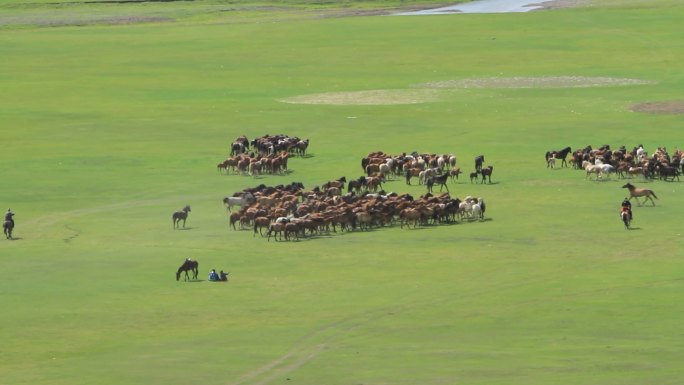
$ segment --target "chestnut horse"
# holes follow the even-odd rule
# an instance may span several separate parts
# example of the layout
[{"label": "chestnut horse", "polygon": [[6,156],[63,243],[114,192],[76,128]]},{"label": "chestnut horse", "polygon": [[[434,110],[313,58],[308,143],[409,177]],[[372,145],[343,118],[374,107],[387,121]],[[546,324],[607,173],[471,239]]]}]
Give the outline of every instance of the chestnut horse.
[{"label": "chestnut horse", "polygon": [[649,199],[655,207],[655,203],[652,197],[658,199],[656,195],[652,190],[644,188],[638,188],[631,184],[632,183],[628,183],[624,185],[623,184],[622,188],[626,188],[630,191],[630,196],[629,201],[634,197],[640,207],[641,203],[638,198],[641,197],[645,197],[644,202]]}]

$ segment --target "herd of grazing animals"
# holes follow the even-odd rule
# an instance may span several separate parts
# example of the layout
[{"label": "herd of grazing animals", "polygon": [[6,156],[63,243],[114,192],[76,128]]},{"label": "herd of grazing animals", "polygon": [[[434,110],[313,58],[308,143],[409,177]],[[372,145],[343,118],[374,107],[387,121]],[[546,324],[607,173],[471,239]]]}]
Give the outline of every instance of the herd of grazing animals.
[{"label": "herd of grazing animals", "polygon": [[230,156],[223,161],[217,164],[217,171],[228,174],[232,171],[239,175],[245,175],[254,176],[264,174],[284,174],[288,172],[287,163],[288,159],[291,155],[303,157],[306,156],[309,143],[309,139],[301,139],[297,137],[290,137],[286,135],[276,135],[272,136],[267,134],[261,137],[256,138],[251,141],[244,135],[237,138],[232,142]]},{"label": "herd of grazing animals", "polygon": [[590,145],[572,152],[570,146],[558,151],[547,151],[545,157],[548,168],[553,168],[559,159],[562,167],[566,166],[566,156],[570,155],[570,163],[574,169],[585,170],[587,179],[590,175],[596,174],[596,180],[615,174],[620,178],[627,178],[640,177],[645,180],[659,179],[666,181],[679,181],[679,177],[684,170],[684,152],[679,149],[675,149],[674,153],[670,155],[665,147],[659,147],[650,155],[641,144],[629,150],[624,145],[614,150],[608,145],[603,145],[595,149]]},{"label": "herd of grazing animals", "polygon": [[225,204],[229,198],[242,198],[244,203],[238,211],[230,212],[230,225],[234,230],[248,228],[252,229],[255,237],[257,233],[269,239],[272,237],[276,240],[296,240],[325,233],[336,232],[363,231],[373,228],[391,226],[399,222],[401,228],[452,223],[458,220],[483,219],[485,210],[484,200],[467,196],[462,202],[459,198],[452,199],[448,193],[436,195],[428,193],[416,199],[409,194],[385,193],[372,193],[369,189],[358,195],[353,191],[342,194],[344,178],[324,183],[324,188],[317,186],[310,190],[305,190],[303,185],[297,182],[273,187],[261,185],[243,190],[223,200]]},{"label": "herd of grazing animals", "polygon": [[[422,154],[415,152],[410,154],[390,155],[383,152],[373,152],[362,158],[361,165],[365,175],[349,180],[344,176],[308,190],[299,182],[271,187],[262,184],[256,187],[242,190],[222,200],[229,212],[229,224],[235,230],[249,228],[270,240],[293,240],[328,232],[362,231],[377,227],[392,226],[398,222],[401,228],[450,223],[460,220],[483,219],[486,206],[482,198],[465,197],[464,201],[450,196],[447,182],[462,174],[454,154]],[[590,146],[574,151],[569,147],[545,152],[546,168],[554,168],[558,161],[561,167],[569,167],[567,157],[573,168],[585,170],[588,176],[595,173],[597,179],[615,172],[620,178],[629,178],[638,175],[646,179],[659,178],[666,181],[675,181],[684,170],[684,152],[678,149],[671,156],[664,147],[658,147],[650,156],[640,144],[629,151],[623,146],[613,151],[608,144],[595,149]],[[287,172],[287,160],[291,154],[304,157],[310,141],[281,135],[274,136],[267,135],[250,141],[243,135],[231,144],[231,157],[218,165],[219,170],[241,174],[258,175],[263,173],[282,174]],[[407,194],[385,193],[382,184],[394,177],[403,175],[408,186],[413,177],[417,177],[418,183],[427,187],[427,193],[417,198]],[[471,184],[482,177],[481,183],[490,182],[494,166],[485,166],[484,154],[474,158],[474,171],[470,173]],[[174,227],[187,217],[188,207],[174,214]],[[439,194],[433,190],[436,186],[440,187]]]}]

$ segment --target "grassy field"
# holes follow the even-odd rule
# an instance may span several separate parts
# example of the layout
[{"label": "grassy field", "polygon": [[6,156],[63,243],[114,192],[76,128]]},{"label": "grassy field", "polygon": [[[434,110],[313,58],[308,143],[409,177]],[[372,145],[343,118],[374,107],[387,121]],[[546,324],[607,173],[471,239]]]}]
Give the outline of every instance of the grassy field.
[{"label": "grassy field", "polygon": [[[545,168],[545,150],[601,144],[675,148],[684,144],[683,115],[634,113],[628,108],[635,103],[684,99],[683,37],[678,31],[684,8],[680,1],[602,2],[588,7],[518,14],[411,17],[348,17],[328,2],[190,2],[63,5],[2,1],[0,5],[0,133],[2,139],[0,203],[16,212],[16,240],[0,242],[2,269],[0,333],[0,382],[10,384],[330,384],[679,384],[684,375],[682,327],[684,272],[680,224],[684,211],[681,182],[644,182],[659,195],[656,207],[635,207],[634,230],[625,231],[617,216],[625,192],[619,179],[594,183],[576,170]],[[448,186],[453,196],[479,195],[487,200],[487,221],[405,230],[395,226],[364,232],[330,234],[296,242],[274,242],[230,229],[222,198],[246,187],[302,181],[308,189],[339,177],[355,178],[362,174],[359,159],[370,151],[401,152],[455,153],[462,170],[471,171],[473,157],[482,153],[494,168],[493,184],[471,184],[466,178]],[[438,98],[426,104],[312,105],[280,102],[294,96],[383,90],[388,93],[416,89],[418,84],[463,79],[560,76],[605,77],[648,80],[646,85],[575,88],[459,88],[438,90]],[[290,160],[290,175],[256,177],[219,175],[214,166],[228,155],[230,143],[242,133],[250,138],[268,133],[310,138],[310,157]],[[211,267],[232,272],[229,284],[175,282],[174,272],[186,256],[198,259],[203,281]],[[187,204],[193,206],[185,230],[172,230],[171,213]],[[394,180],[385,189],[420,196],[426,188]],[[379,2],[344,3],[348,10],[377,8]],[[129,24],[107,22],[135,16]],[[397,1],[390,6],[416,5]]]}]

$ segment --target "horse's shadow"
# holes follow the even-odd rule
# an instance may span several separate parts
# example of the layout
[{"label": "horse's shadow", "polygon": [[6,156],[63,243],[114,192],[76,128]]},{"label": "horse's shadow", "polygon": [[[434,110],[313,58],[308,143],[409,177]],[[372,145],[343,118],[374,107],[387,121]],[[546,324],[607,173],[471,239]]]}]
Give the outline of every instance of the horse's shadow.
[{"label": "horse's shadow", "polygon": [[307,153],[307,154],[299,156],[294,157],[297,158],[302,158],[306,159],[310,158],[315,157],[315,154],[313,153]]},{"label": "horse's shadow", "polygon": [[294,173],[296,171],[289,169],[287,170],[286,170],[281,173],[276,174],[272,174],[269,176],[274,176],[278,177],[278,176],[282,177],[283,176],[287,176]]},{"label": "horse's shadow", "polygon": [[195,229],[195,227],[182,227],[180,228],[176,228],[176,230],[188,230]]},{"label": "horse's shadow", "polygon": [[628,230],[643,230],[639,227],[630,227],[628,228],[626,229]]},{"label": "horse's shadow", "polygon": [[6,239],[9,241],[14,241],[21,240],[24,238],[18,237],[14,237]]}]

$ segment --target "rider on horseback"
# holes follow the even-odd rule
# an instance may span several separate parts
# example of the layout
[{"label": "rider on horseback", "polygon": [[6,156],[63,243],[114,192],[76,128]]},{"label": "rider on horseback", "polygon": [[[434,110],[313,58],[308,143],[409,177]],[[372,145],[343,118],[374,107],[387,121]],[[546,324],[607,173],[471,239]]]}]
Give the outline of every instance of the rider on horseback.
[{"label": "rider on horseback", "polygon": [[12,224],[13,227],[15,224],[13,217],[16,214],[12,212],[10,208],[9,207],[5,215],[5,221],[10,221]]},{"label": "rider on horseback", "polygon": [[625,198],[622,203],[621,206],[621,213],[626,211],[627,213],[628,211],[630,221],[632,220],[633,216],[632,214],[631,203],[628,198]]}]

